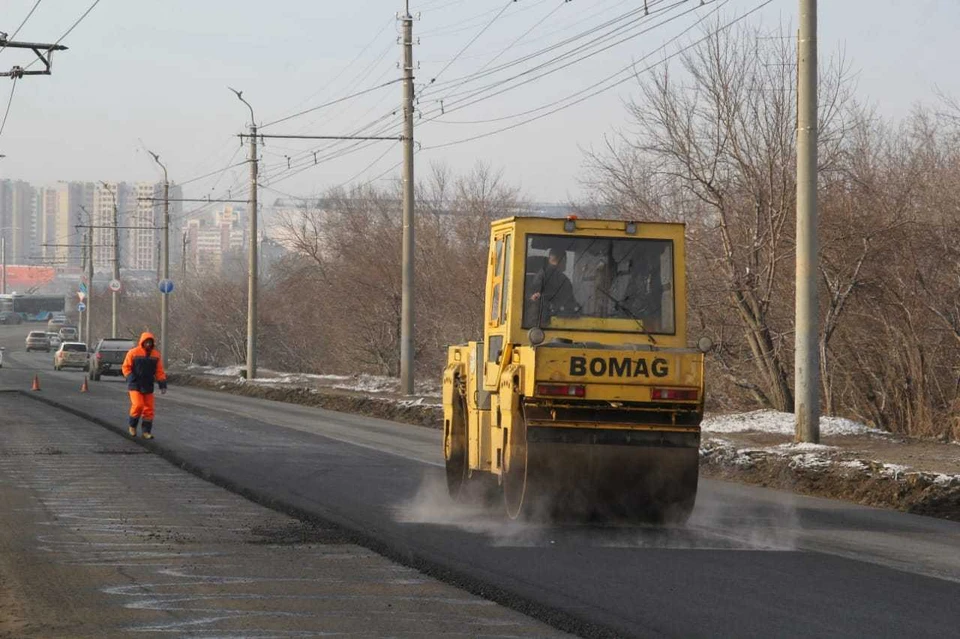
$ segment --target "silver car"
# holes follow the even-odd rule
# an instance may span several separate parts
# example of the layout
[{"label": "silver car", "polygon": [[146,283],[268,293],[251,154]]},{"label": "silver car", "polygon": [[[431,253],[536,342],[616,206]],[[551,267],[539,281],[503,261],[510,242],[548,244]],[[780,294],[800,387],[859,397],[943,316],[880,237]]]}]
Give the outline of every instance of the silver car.
[{"label": "silver car", "polygon": [[38,350],[49,352],[51,347],[49,338],[45,331],[30,331],[25,340],[25,348],[27,352]]},{"label": "silver car", "polygon": [[58,371],[68,367],[79,368],[85,370],[89,370],[89,359],[87,345],[81,342],[63,342],[54,355],[54,369]]}]

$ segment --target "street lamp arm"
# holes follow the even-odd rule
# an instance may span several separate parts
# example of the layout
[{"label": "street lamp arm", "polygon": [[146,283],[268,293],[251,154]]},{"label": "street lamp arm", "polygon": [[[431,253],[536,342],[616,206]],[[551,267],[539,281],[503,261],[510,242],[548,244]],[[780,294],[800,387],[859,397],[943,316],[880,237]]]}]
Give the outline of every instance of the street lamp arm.
[{"label": "street lamp arm", "polygon": [[168,176],[167,169],[164,164],[160,160],[158,154],[153,152],[148,149],[147,151],[153,158],[159,166],[163,169],[164,175],[164,181],[168,183]]},{"label": "street lamp arm", "polygon": [[226,87],[231,91],[237,96],[239,100],[245,104],[248,108],[250,112],[251,118],[251,126],[255,126],[255,120],[254,111],[250,103],[245,100],[242,96],[243,91],[239,91],[230,87]]}]

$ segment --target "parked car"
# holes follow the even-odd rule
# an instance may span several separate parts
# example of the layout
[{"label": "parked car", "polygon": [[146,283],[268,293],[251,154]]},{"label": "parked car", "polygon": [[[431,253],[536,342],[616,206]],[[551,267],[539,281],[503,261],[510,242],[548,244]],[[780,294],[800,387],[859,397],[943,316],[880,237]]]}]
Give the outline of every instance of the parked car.
[{"label": "parked car", "polygon": [[9,325],[13,324],[13,325],[22,323],[22,318],[19,314],[12,311],[0,311],[0,324]]},{"label": "parked car", "polygon": [[106,338],[100,340],[94,351],[91,363],[90,376],[91,381],[99,381],[101,375],[122,376],[122,364],[127,352],[136,346],[134,340],[115,338]]},{"label": "parked car", "polygon": [[68,367],[79,368],[85,370],[89,370],[89,356],[86,344],[81,342],[63,342],[55,353],[54,358],[54,369],[58,371]]},{"label": "parked car", "polygon": [[61,341],[76,341],[79,335],[77,327],[73,326],[64,326],[59,329],[58,333]]},{"label": "parked car", "polygon": [[2,368],[3,364],[3,354],[5,350],[5,347],[0,346],[0,368]]},{"label": "parked car", "polygon": [[25,342],[25,348],[27,352],[38,350],[49,352],[51,348],[50,340],[45,331],[30,331],[27,336]]},{"label": "parked car", "polygon": [[59,333],[53,332],[47,332],[46,334],[48,337],[50,342],[51,348],[58,348],[64,340],[60,337]]}]

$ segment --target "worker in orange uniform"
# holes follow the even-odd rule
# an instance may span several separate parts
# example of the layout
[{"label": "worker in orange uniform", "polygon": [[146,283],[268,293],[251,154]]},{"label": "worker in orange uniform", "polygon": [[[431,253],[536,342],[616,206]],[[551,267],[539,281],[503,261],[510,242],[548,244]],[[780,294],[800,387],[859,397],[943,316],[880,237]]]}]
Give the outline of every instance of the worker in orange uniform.
[{"label": "worker in orange uniform", "polygon": [[161,394],[165,394],[167,389],[166,378],[159,351],[155,349],[155,339],[152,333],[144,332],[140,337],[138,345],[127,352],[122,367],[122,372],[126,378],[131,403],[128,432],[131,437],[136,437],[138,424],[142,418],[142,438],[153,439],[152,430],[154,415],[154,383],[159,386]]}]

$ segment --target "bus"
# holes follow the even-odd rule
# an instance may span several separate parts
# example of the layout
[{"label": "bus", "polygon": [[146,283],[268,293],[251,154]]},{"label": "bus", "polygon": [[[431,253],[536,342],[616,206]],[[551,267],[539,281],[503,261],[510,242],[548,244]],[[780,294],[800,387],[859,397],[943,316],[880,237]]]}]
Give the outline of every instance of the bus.
[{"label": "bus", "polygon": [[44,295],[9,294],[0,296],[0,311],[12,311],[18,314],[26,321],[47,321],[55,313],[65,313],[66,305],[66,297],[62,295]]}]

